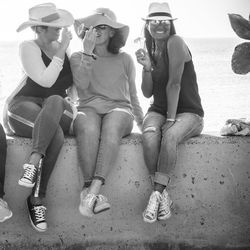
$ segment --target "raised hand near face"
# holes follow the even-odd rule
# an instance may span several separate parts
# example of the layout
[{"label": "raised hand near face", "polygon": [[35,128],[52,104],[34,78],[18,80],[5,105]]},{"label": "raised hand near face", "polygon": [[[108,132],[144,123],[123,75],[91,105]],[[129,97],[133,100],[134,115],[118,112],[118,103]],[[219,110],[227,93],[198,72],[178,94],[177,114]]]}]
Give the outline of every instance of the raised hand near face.
[{"label": "raised hand near face", "polygon": [[61,44],[66,48],[68,48],[70,41],[72,38],[72,33],[67,29],[69,28],[64,28],[62,29],[61,40]]},{"label": "raised hand near face", "polygon": [[85,33],[85,35],[83,39],[83,49],[84,53],[90,54],[90,55],[92,54],[95,47],[96,39],[97,34],[95,29],[91,26]]}]

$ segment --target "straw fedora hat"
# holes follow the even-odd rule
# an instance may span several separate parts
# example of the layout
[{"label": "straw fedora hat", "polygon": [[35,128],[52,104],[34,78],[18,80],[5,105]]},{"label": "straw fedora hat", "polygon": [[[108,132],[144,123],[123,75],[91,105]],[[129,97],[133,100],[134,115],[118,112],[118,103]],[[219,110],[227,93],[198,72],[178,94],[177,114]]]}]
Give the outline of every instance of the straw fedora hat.
[{"label": "straw fedora hat", "polygon": [[40,4],[33,7],[29,9],[29,20],[23,23],[17,28],[17,32],[19,32],[23,30],[28,27],[36,26],[40,26],[40,25],[44,26],[55,27],[66,27],[71,25],[74,23],[74,19],[71,13],[65,10],[56,8],[55,4],[51,3],[43,3],[45,4]]},{"label": "straw fedora hat", "polygon": [[81,40],[83,36],[82,32],[83,33],[82,27],[86,28],[95,27],[99,25],[106,25],[118,30],[119,30],[119,32],[115,32],[114,38],[112,39],[117,40],[117,46],[120,48],[125,45],[129,32],[129,28],[127,25],[117,22],[117,20],[116,16],[113,11],[107,8],[97,8],[92,14],[84,18],[76,19],[74,25],[75,31],[78,36]]},{"label": "straw fedora hat", "polygon": [[154,20],[175,20],[178,18],[174,18],[172,17],[169,5],[167,2],[157,3],[159,2],[154,2],[149,5],[148,14],[145,18],[141,18],[145,21]]}]

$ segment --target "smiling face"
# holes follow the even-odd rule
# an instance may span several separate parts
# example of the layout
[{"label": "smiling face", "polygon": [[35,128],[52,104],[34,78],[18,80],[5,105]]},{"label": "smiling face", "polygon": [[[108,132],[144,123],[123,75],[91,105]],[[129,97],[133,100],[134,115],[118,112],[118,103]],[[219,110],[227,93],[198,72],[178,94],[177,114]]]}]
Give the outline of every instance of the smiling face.
[{"label": "smiling face", "polygon": [[108,44],[111,37],[113,37],[114,33],[114,30],[110,27],[106,25],[99,25],[95,27],[96,33],[97,33],[96,40],[96,45],[104,44]]},{"label": "smiling face", "polygon": [[164,40],[170,36],[170,32],[171,24],[169,20],[150,20],[148,23],[147,28],[152,37],[156,40]]}]

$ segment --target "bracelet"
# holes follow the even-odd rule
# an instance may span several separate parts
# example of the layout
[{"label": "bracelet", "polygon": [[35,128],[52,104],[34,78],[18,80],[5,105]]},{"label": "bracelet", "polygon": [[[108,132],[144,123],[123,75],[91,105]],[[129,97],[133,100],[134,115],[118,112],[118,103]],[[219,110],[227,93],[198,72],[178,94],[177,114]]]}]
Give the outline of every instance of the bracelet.
[{"label": "bracelet", "polygon": [[175,122],[177,120],[172,118],[167,118],[166,120],[171,122]]},{"label": "bracelet", "polygon": [[96,60],[96,56],[93,54],[88,54],[84,52],[81,53],[86,56],[91,57],[95,60]]}]

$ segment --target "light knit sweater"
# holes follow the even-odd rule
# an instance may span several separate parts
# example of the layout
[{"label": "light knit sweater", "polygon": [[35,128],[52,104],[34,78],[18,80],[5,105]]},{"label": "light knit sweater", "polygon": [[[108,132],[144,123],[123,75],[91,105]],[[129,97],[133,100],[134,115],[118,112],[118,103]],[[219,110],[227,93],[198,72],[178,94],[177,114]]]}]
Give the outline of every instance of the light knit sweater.
[{"label": "light knit sweater", "polygon": [[131,56],[124,52],[107,57],[99,57],[95,60],[90,57],[88,58],[80,52],[72,54],[70,61],[72,69],[74,83],[77,89],[79,100],[79,109],[89,107],[95,109],[97,113],[102,114],[108,113],[111,110],[117,108],[122,108],[132,112],[138,125],[142,125],[143,113],[139,103],[135,82],[135,67]]}]

